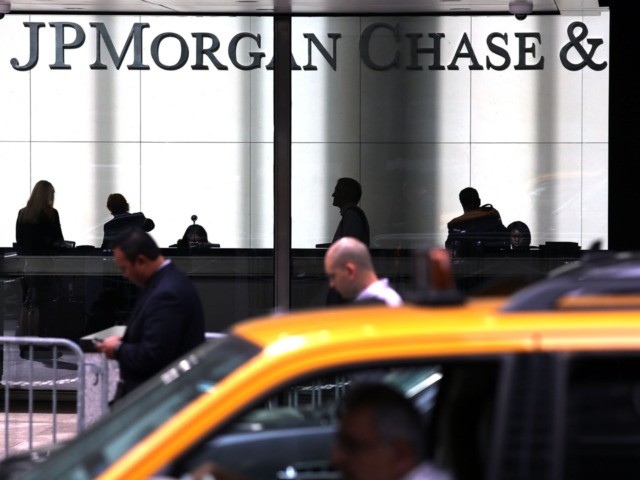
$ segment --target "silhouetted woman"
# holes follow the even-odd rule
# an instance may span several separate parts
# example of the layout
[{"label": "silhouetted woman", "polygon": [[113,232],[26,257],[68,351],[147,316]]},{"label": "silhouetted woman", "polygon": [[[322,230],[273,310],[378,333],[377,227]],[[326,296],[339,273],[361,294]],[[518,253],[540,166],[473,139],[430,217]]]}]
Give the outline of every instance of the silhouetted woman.
[{"label": "silhouetted woman", "polygon": [[178,247],[183,248],[204,248],[208,246],[208,236],[206,231],[201,225],[195,224],[189,226],[186,230],[184,234],[182,239],[178,241]]},{"label": "silhouetted woman", "polygon": [[51,254],[57,247],[61,247],[64,243],[58,211],[53,207],[55,191],[53,185],[45,180],[40,180],[34,187],[25,207],[19,211],[16,224],[16,241],[19,254],[32,255]]},{"label": "silhouetted woman", "polygon": [[200,225],[195,223],[197,220],[197,215],[192,215],[191,218],[193,224],[187,227],[182,238],[178,240],[176,244],[169,246],[172,247],[177,247],[181,249],[204,249],[221,246],[218,244],[209,243],[207,231]]},{"label": "silhouetted woman", "polygon": [[[60,247],[64,246],[64,241],[58,211],[53,207],[55,191],[53,185],[44,179],[36,183],[27,202],[26,206],[19,211],[16,224],[16,240],[18,253],[22,255],[47,255],[52,254]],[[56,295],[55,282],[55,277],[44,275],[24,276],[23,287],[23,308],[20,320],[20,335],[38,335],[45,336],[51,333],[53,319],[50,311],[52,302]],[[20,354],[24,357],[24,349]]]}]

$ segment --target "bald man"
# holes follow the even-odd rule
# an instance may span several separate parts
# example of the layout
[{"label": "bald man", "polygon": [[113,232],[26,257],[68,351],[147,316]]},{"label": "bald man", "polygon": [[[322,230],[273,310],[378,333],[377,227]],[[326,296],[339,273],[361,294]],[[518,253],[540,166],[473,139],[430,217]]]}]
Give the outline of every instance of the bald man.
[{"label": "bald man", "polygon": [[355,303],[380,302],[390,306],[399,306],[403,303],[399,294],[390,286],[386,278],[379,279],[374,269],[369,249],[365,244],[353,237],[343,237],[332,244],[326,253],[324,261],[325,271],[329,280],[329,286],[334,289],[344,298]]}]

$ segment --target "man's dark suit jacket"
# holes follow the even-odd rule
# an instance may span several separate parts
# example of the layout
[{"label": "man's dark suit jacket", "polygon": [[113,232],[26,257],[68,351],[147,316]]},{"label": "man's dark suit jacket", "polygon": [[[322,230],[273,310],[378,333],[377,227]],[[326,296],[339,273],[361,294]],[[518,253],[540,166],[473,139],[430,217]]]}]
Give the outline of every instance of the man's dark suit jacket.
[{"label": "man's dark suit jacket", "polygon": [[204,314],[198,294],[190,279],[170,262],[155,273],[141,292],[134,307],[121,343],[115,356],[119,363],[122,386],[119,390],[119,397],[131,391],[173,361],[205,341]]},{"label": "man's dark suit jacket", "polygon": [[359,240],[366,245],[369,246],[370,242],[370,229],[367,217],[361,208],[354,204],[351,204],[341,208],[341,218],[332,241],[334,242],[343,237],[353,237]]},{"label": "man's dark suit jacket", "polygon": [[102,248],[111,248],[111,243],[117,238],[119,234],[131,228],[138,227],[147,232],[151,231],[155,226],[153,220],[146,218],[142,212],[131,213],[127,212],[125,213],[116,215],[113,219],[104,224],[104,232]]}]

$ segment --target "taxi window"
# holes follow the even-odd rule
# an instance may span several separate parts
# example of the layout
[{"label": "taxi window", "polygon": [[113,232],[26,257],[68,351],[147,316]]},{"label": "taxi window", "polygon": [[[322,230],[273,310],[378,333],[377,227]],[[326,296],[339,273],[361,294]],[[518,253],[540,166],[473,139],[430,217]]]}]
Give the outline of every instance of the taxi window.
[{"label": "taxi window", "polygon": [[[253,480],[281,478],[336,479],[341,478],[329,462],[338,425],[337,408],[341,399],[354,384],[361,382],[381,382],[392,385],[411,399],[422,415],[427,458],[440,457],[446,470],[466,469],[463,463],[469,465],[474,480],[481,480],[485,475],[478,472],[484,469],[485,447],[490,444],[487,437],[492,435],[492,420],[500,368],[499,360],[474,359],[470,361],[429,363],[414,365],[405,364],[352,370],[318,375],[283,388],[244,413],[220,432],[194,448],[162,473],[178,478],[191,472],[207,462],[215,463]],[[470,435],[471,440],[456,441],[448,432],[455,428],[462,436]],[[464,479],[464,473],[456,478]]]},{"label": "taxi window", "polygon": [[126,397],[115,409],[82,434],[70,442],[68,446],[53,454],[47,462],[31,471],[25,478],[33,479],[50,478],[64,478],[78,480],[93,479],[111,464],[147,435],[182,408],[214,386],[221,380],[260,351],[256,346],[233,336],[225,336],[205,343],[177,361]]},{"label": "taxi window", "polygon": [[609,478],[620,480],[638,478],[638,460],[640,456],[640,356],[632,353],[613,355],[602,355],[577,358],[569,363],[565,432],[565,479],[579,479],[583,480]]}]

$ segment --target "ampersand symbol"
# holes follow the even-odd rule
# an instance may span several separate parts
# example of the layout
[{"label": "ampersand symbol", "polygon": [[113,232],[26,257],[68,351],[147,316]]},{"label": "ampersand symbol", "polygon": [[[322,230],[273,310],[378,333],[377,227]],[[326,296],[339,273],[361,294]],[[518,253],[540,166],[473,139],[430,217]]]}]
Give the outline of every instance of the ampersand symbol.
[{"label": "ampersand symbol", "polygon": [[[587,38],[588,32],[588,28],[584,23],[576,21],[572,23],[568,26],[567,31],[570,41],[560,50],[560,59],[563,66],[570,71],[577,71],[582,69],[587,65],[592,69],[596,71],[601,71],[607,67],[607,62],[599,63],[594,62],[593,58],[598,47],[603,44],[603,39],[590,39],[586,41],[591,47],[588,52],[583,46],[581,42]],[[567,55],[571,48],[574,48],[583,61],[578,63],[573,63],[568,60]],[[581,29],[578,35],[574,35],[577,29]]]}]

